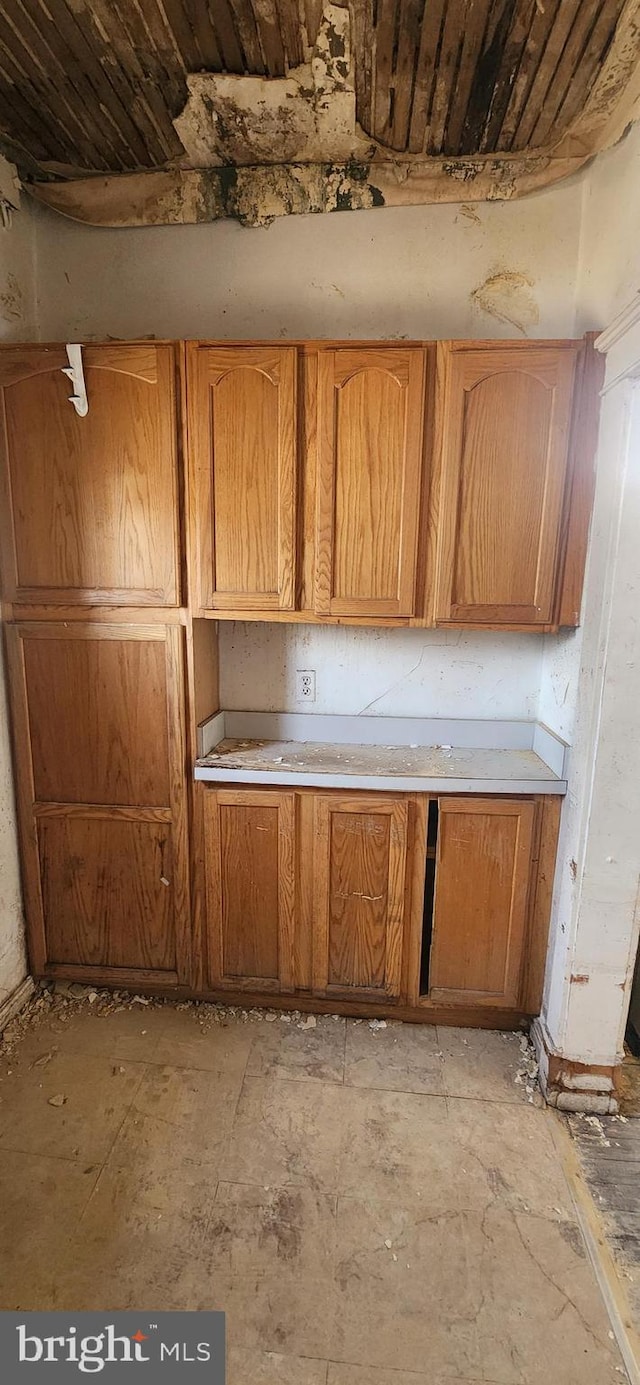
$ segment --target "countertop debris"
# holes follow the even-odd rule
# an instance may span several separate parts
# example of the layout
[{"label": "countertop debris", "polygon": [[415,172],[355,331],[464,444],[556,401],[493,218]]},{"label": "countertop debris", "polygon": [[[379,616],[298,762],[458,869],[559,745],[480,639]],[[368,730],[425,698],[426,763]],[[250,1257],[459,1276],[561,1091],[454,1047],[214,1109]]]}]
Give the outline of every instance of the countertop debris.
[{"label": "countertop debris", "polygon": [[199,775],[215,778],[216,774],[232,772],[239,778],[242,774],[289,774],[294,782],[297,775],[313,775],[319,778],[349,775],[372,778],[442,779],[549,783],[559,786],[563,783],[533,750],[515,749],[460,748],[447,744],[424,745],[338,744],[317,741],[245,740],[226,738],[196,762]]}]

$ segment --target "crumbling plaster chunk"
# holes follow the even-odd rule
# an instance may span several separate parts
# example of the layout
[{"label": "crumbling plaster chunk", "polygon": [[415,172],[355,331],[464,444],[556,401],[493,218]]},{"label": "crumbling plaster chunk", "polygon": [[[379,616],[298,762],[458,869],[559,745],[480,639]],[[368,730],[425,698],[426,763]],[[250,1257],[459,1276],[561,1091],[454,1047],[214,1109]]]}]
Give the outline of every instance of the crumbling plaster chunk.
[{"label": "crumbling plaster chunk", "polygon": [[187,78],[189,94],[185,107],[173,123],[185,149],[186,163],[192,167],[272,165],[294,162],[346,161],[369,156],[374,146],[357,127],[354,73],[351,51],[349,10],[336,5],[326,4],[311,61],[293,69],[283,78],[206,73],[190,74]]}]

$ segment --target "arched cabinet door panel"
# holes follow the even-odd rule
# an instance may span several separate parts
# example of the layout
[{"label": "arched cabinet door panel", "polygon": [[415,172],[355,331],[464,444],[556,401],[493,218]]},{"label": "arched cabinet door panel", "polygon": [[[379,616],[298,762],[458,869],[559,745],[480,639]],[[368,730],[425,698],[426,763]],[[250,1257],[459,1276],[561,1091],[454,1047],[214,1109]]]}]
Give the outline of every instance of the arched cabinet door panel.
[{"label": "arched cabinet door panel", "polygon": [[0,445],[3,455],[3,587],[5,600],[30,604],[99,604],[141,606],[174,606],[180,603],[179,527],[174,348],[170,345],[140,344],[84,346],[82,354],[89,408],[86,417],[79,417],[70,401],[72,386],[62,369],[68,364],[65,347],[16,347],[0,351],[0,390],[2,397]]},{"label": "arched cabinet door panel", "polygon": [[318,464],[316,494],[316,549],[315,608],[318,615],[412,616],[416,609],[416,578],[422,471],[426,351],[421,348],[393,349],[360,348],[320,351],[318,366]]},{"label": "arched cabinet door panel", "polygon": [[553,623],[557,573],[560,560],[573,385],[577,345],[532,345],[512,343],[502,346],[442,348],[441,361],[444,386],[441,396],[436,621],[467,624],[544,625]]},{"label": "arched cabinet door panel", "polygon": [[295,608],[296,476],[297,458],[297,353],[295,348],[261,347],[222,347],[191,343],[187,348],[190,471],[192,495],[192,543],[196,598],[199,609],[244,610],[291,610]]}]

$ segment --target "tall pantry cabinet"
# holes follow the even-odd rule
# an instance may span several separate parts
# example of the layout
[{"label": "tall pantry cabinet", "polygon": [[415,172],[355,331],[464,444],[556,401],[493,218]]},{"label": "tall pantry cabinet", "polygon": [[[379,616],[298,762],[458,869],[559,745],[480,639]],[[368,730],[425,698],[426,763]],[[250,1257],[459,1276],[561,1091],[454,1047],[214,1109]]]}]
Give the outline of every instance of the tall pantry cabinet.
[{"label": "tall pantry cabinet", "polygon": [[97,981],[107,970],[116,985],[188,983],[190,930],[185,693],[185,632],[180,610],[182,595],[175,350],[169,344],[85,346],[83,360],[90,410],[79,418],[70,402],[64,347],[12,348],[0,353],[4,445],[2,558],[4,597],[14,605],[7,638],[14,737],[19,761],[18,802],[32,969]]}]

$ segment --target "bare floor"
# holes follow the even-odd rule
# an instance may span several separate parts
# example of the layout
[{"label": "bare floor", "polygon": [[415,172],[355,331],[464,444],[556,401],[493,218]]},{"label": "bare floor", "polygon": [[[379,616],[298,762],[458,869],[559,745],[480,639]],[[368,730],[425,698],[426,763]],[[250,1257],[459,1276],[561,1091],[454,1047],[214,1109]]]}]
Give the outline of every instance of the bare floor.
[{"label": "bare floor", "polygon": [[93,1004],[40,1000],[40,1019],[8,1032],[0,1080],[0,1308],[220,1308],[226,1310],[229,1348],[228,1385],[544,1385],[619,1385],[627,1379],[582,1239],[555,1142],[556,1116],[541,1107],[523,1070],[519,1036],[394,1024],[374,1030],[364,1021],[224,1015],[212,1008],[104,1004],[99,996]]}]

